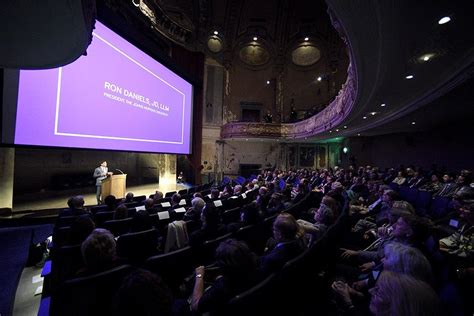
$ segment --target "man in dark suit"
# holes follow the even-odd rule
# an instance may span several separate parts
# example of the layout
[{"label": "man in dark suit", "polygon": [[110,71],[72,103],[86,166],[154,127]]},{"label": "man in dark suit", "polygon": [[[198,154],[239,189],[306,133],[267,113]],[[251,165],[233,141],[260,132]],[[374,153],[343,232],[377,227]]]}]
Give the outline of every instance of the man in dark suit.
[{"label": "man in dark suit", "polygon": [[283,267],[285,263],[296,257],[304,251],[304,244],[297,238],[298,224],[292,215],[287,213],[281,213],[275,220],[273,226],[273,236],[276,244],[272,250],[270,250],[260,258],[260,269],[266,276],[277,271]]},{"label": "man in dark suit", "polygon": [[96,192],[97,204],[101,204],[101,189],[102,181],[107,178],[107,176],[112,174],[112,172],[108,172],[107,163],[106,161],[103,161],[100,165],[99,167],[95,168],[93,176],[96,180],[96,186],[97,190]]}]

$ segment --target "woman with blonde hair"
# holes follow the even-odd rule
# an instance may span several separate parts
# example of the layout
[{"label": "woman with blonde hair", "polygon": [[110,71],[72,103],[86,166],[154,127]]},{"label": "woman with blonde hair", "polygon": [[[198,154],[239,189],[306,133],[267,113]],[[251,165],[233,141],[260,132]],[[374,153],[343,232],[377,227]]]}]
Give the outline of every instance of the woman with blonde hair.
[{"label": "woman with blonde hair", "polygon": [[369,308],[372,313],[377,316],[389,315],[406,316],[427,316],[438,315],[438,298],[435,292],[427,283],[407,275],[388,271],[384,271],[380,276],[375,287],[368,291],[372,296]]}]

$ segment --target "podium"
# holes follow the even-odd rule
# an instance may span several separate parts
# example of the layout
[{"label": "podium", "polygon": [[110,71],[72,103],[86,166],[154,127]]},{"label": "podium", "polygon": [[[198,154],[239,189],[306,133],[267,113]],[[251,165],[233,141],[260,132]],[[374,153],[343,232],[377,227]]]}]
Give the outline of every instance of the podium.
[{"label": "podium", "polygon": [[113,175],[108,177],[102,181],[102,195],[103,199],[109,195],[113,195],[117,198],[124,198],[126,193],[126,174],[121,174],[117,175]]}]

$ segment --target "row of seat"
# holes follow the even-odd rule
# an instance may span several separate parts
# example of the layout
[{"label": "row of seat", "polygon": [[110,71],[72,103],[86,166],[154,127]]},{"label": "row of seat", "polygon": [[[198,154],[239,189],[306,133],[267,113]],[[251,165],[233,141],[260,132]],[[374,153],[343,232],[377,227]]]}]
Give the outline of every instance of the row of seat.
[{"label": "row of seat", "polygon": [[449,211],[449,204],[451,200],[450,198],[439,196],[435,196],[430,192],[419,190],[416,188],[411,188],[407,186],[399,186],[395,183],[391,183],[390,187],[400,193],[401,199],[408,202],[414,206],[416,210],[418,215],[423,216],[428,216],[434,219],[438,219],[444,217]]}]

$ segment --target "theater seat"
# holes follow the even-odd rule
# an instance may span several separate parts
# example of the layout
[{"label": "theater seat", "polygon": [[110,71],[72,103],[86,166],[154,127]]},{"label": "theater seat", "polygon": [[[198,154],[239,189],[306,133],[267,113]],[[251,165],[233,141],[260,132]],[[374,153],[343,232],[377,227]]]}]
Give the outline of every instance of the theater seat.
[{"label": "theater seat", "polygon": [[90,276],[72,279],[65,282],[58,290],[54,292],[51,298],[50,315],[70,315],[74,316],[85,315],[113,315],[112,303],[117,291],[121,284],[123,278],[130,273],[132,267],[128,265],[123,265],[116,268]]},{"label": "theater seat", "polygon": [[125,234],[120,236],[117,241],[117,255],[121,257],[126,258],[133,262],[143,262],[147,258],[156,254],[157,253],[158,239],[158,231],[154,228],[149,230],[138,232]]},{"label": "theater seat", "polygon": [[129,232],[132,220],[132,218],[128,218],[124,219],[116,220],[111,220],[104,222],[103,227],[113,233],[115,237],[116,237],[120,236]]},{"label": "theater seat", "polygon": [[177,292],[180,284],[186,276],[190,275],[194,271],[195,265],[193,261],[192,248],[188,246],[169,253],[158,255],[148,258],[145,265],[151,271],[161,276],[164,281],[173,291]]}]

